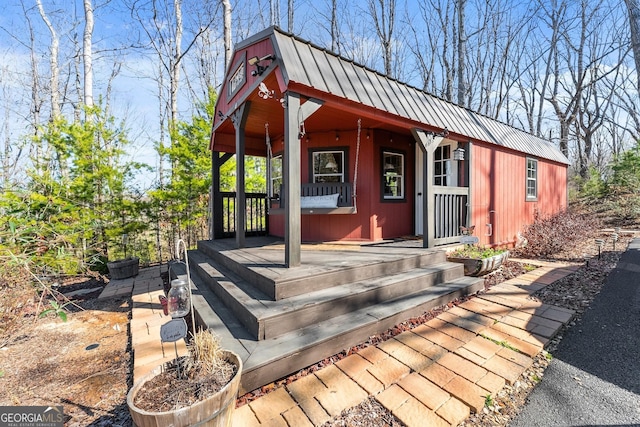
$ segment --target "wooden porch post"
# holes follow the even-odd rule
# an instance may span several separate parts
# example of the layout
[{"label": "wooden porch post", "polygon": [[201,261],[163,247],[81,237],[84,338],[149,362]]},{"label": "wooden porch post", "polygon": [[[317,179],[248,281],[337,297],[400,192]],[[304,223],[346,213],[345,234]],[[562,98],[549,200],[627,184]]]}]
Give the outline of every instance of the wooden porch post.
[{"label": "wooden porch post", "polygon": [[433,168],[434,154],[435,150],[444,138],[443,136],[436,135],[432,132],[428,132],[414,128],[411,132],[418,143],[424,155],[423,174],[423,189],[424,193],[423,202],[423,248],[430,248],[434,246],[435,234],[434,182],[433,173]]},{"label": "wooden porch post", "polygon": [[285,110],[283,176],[285,203],[285,264],[287,268],[299,266],[301,262],[301,219],[300,200],[301,178],[300,158],[301,154],[300,139],[300,130],[301,122],[305,120],[321,107],[322,101],[311,98],[301,105],[299,94],[287,91],[285,95]]},{"label": "wooden porch post", "polygon": [[211,219],[210,235],[209,237],[211,240],[215,239],[223,234],[222,210],[222,199],[220,196],[220,168],[221,164],[220,157],[220,152],[212,151],[212,181],[210,195],[210,211]]},{"label": "wooden porch post", "polygon": [[246,204],[245,181],[245,127],[251,103],[247,101],[240,106],[231,116],[235,129],[236,161],[236,191],[235,214],[235,218],[236,248],[243,248],[245,245],[246,223]]},{"label": "wooden porch post", "polygon": [[223,199],[221,195],[220,184],[220,167],[234,155],[231,153],[224,153],[213,151],[212,154],[212,178],[210,206],[211,222],[211,230],[210,239],[216,239],[224,237],[225,233],[224,228]]}]

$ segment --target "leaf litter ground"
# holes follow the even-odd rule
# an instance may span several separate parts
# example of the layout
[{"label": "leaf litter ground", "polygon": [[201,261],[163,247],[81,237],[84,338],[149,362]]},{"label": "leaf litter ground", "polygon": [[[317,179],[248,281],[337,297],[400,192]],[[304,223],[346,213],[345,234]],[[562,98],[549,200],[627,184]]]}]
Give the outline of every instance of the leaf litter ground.
[{"label": "leaf litter ground", "polygon": [[[58,290],[65,293],[85,289],[95,291],[73,298],[82,311],[71,306],[67,322],[63,322],[52,314],[43,319],[36,319],[38,301],[33,295],[21,294],[12,286],[0,282],[0,313],[3,326],[0,330],[0,388],[5,392],[0,395],[0,405],[64,405],[67,426],[131,426],[131,421],[126,403],[126,394],[132,383],[132,359],[128,325],[131,307],[129,298],[96,299],[107,282],[101,277],[69,278],[61,282]],[[633,236],[623,234],[614,251],[608,246],[599,259],[594,256],[586,266],[583,261],[583,253],[594,253],[592,240],[555,257],[553,259],[584,263],[577,272],[547,287],[534,297],[544,302],[574,309],[580,316],[600,290],[609,272],[614,268],[621,253]],[[506,426],[524,403],[527,395],[543,376],[548,360],[543,353],[513,386],[507,386],[494,397],[493,403],[464,422],[460,426]],[[317,363],[290,376],[239,397],[237,404],[242,405],[301,377],[331,364],[364,347],[376,344],[435,317],[440,313],[462,302],[458,300],[416,318],[410,319],[383,333],[372,337],[366,342]],[[368,399],[326,423],[326,427],[354,425],[365,426],[402,426],[400,422],[373,399]],[[508,261],[501,269],[485,278],[485,288],[526,272],[526,268],[517,262]],[[547,348],[552,353],[562,337],[562,330]]]}]

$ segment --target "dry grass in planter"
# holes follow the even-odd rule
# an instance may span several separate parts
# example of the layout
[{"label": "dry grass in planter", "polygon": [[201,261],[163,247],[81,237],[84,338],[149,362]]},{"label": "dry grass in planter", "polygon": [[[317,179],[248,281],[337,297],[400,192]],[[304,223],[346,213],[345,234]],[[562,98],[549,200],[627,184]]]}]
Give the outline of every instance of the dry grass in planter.
[{"label": "dry grass in planter", "polygon": [[135,397],[134,402],[135,406],[148,412],[159,412],[174,411],[191,405],[208,397],[222,389],[233,377],[239,367],[225,359],[225,352],[220,346],[218,337],[208,330],[197,332],[193,340],[188,346],[188,355],[179,358],[165,364],[161,373],[144,384]]}]

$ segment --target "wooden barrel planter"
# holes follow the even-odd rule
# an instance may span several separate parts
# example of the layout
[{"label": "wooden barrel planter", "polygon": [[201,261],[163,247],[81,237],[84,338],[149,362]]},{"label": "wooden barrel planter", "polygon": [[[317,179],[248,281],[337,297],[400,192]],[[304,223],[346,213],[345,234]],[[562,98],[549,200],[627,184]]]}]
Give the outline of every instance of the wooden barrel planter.
[{"label": "wooden barrel planter", "polygon": [[465,275],[475,277],[487,274],[497,269],[508,259],[509,251],[505,251],[505,252],[485,258],[475,258],[453,257],[449,257],[448,261],[464,264],[464,271]]},{"label": "wooden barrel planter", "polygon": [[123,279],[136,276],[139,271],[139,257],[131,257],[121,260],[114,261],[112,262],[108,262],[107,265],[109,272],[110,278],[116,280]]},{"label": "wooden barrel planter", "polygon": [[220,390],[207,398],[189,406],[172,411],[158,412],[149,412],[136,407],[133,402],[137,394],[145,383],[161,373],[163,367],[159,366],[142,378],[132,387],[127,396],[127,402],[135,427],[162,427],[166,426],[181,427],[194,426],[192,425],[215,427],[231,427],[242,370],[242,361],[236,353],[226,350],[223,357],[228,361],[236,365],[237,369],[235,374],[229,382]]}]

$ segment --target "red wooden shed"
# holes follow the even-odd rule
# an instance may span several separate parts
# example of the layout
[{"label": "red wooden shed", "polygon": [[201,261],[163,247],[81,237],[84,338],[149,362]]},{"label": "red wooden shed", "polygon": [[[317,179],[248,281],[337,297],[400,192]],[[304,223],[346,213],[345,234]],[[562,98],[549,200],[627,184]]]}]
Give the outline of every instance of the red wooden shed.
[{"label": "red wooden shed", "polygon": [[218,98],[211,139],[213,158],[213,216],[212,238],[220,237],[225,224],[235,223],[236,246],[241,248],[255,209],[248,201],[253,197],[245,193],[244,161],[237,161],[237,192],[233,195],[234,219],[223,216],[223,195],[219,188],[220,165],[234,154],[241,160],[247,155],[267,157],[268,209],[267,217],[269,234],[285,238],[285,266],[292,267],[300,264],[300,245],[302,241],[356,241],[373,242],[408,236],[422,236],[424,247],[460,242],[462,227],[475,226],[475,233],[484,245],[513,246],[524,225],[532,222],[536,210],[544,215],[557,212],[567,206],[567,158],[549,142],[385,76],[271,26],[237,45]]}]

